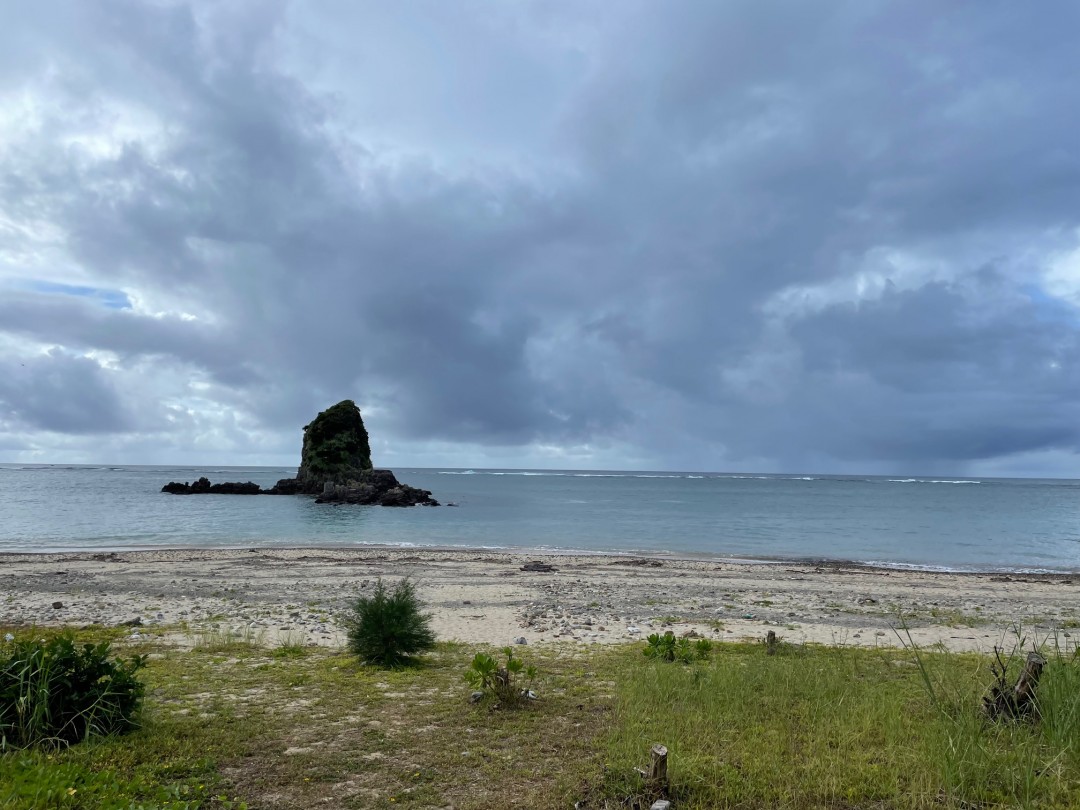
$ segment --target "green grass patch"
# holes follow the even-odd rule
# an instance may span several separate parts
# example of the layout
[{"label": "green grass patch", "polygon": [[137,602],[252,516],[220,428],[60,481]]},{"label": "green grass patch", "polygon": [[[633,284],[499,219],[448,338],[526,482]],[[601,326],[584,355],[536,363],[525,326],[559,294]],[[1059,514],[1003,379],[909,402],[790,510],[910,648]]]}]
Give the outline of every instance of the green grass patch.
[{"label": "green grass patch", "polygon": [[140,674],[148,685],[139,730],[55,751],[17,751],[0,755],[0,807],[199,810],[203,808],[455,808],[461,810],[514,806],[536,810],[571,807],[581,799],[589,809],[614,808],[641,788],[632,769],[644,764],[653,742],[667,745],[676,808],[1063,808],[1080,806],[1080,661],[1070,654],[1051,654],[1038,692],[1043,715],[1039,723],[990,724],[979,714],[980,699],[993,678],[987,656],[920,653],[921,669],[911,651],[781,645],[771,657],[762,644],[716,644],[710,660],[682,666],[646,659],[640,643],[616,647],[534,646],[527,653],[540,672],[533,687],[540,698],[512,711],[492,701],[468,702],[472,688],[463,677],[478,648],[442,643],[412,666],[386,671],[363,665],[345,651],[293,645],[265,648],[233,639],[185,651],[123,642],[125,652],[156,653]]},{"label": "green grass patch", "polygon": [[728,807],[785,808],[1080,807],[1080,666],[1072,656],[1052,655],[1039,692],[1044,719],[1039,723],[992,724],[983,718],[978,707],[991,677],[986,656],[922,653],[923,670],[913,663],[911,652],[788,646],[780,655],[768,656],[761,645],[722,645],[712,660],[689,667],[672,667],[631,656],[622,667],[613,725],[605,738],[610,768],[594,796],[594,806],[617,806],[616,802],[641,790],[632,768],[642,764],[651,743],[668,745],[673,788],[679,809]]}]

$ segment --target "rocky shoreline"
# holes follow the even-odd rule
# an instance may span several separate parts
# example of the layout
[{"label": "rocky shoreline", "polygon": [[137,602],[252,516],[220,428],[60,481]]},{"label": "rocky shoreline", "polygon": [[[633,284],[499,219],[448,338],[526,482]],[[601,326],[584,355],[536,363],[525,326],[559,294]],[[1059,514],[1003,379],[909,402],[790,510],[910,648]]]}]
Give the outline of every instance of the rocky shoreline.
[{"label": "rocky shoreline", "polygon": [[338,484],[331,481],[325,482],[318,493],[308,492],[297,478],[281,479],[271,489],[264,489],[252,482],[228,482],[213,484],[205,476],[192,483],[169,482],[161,488],[162,493],[181,495],[214,494],[237,495],[295,495],[304,494],[315,495],[315,503],[334,503],[404,507],[420,505],[427,506],[438,506],[439,502],[431,497],[431,492],[400,483],[390,470],[372,469],[357,473],[356,477],[343,484]]}]

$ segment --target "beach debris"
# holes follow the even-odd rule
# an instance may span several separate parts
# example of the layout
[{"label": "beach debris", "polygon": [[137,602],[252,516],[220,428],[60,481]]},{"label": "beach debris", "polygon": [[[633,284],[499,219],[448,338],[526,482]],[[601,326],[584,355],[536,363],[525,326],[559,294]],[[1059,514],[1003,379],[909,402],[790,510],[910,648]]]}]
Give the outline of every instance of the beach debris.
[{"label": "beach debris", "polygon": [[530,561],[520,567],[520,571],[548,573],[555,572],[559,569],[551,564],[539,561]]},{"label": "beach debris", "polygon": [[670,801],[661,799],[656,801],[651,805],[650,810],[669,810],[672,806]]},{"label": "beach debris", "polygon": [[1038,716],[1036,692],[1046,659],[1036,651],[1030,651],[1014,686],[1007,681],[1008,662],[1002,660],[1000,648],[994,647],[996,662],[992,666],[995,676],[995,683],[983,700],[983,711],[991,720],[1008,719],[1026,719]]},{"label": "beach debris", "polygon": [[5,642],[10,642],[14,641],[15,636],[10,632],[5,634],[4,639]]},{"label": "beach debris", "polygon": [[475,704],[481,701],[484,697],[484,691],[473,691],[470,696],[470,702]]},{"label": "beach debris", "polygon": [[63,603],[60,601],[56,601],[51,604],[52,609],[56,609],[56,610],[64,608],[63,607]]},{"label": "beach debris", "polygon": [[134,618],[120,623],[118,626],[137,627],[142,626],[142,621],[141,617],[134,617]]},{"label": "beach debris", "polygon": [[645,567],[662,567],[663,563],[661,560],[645,558],[635,558],[624,560],[615,560],[608,564],[613,565],[621,565]]}]

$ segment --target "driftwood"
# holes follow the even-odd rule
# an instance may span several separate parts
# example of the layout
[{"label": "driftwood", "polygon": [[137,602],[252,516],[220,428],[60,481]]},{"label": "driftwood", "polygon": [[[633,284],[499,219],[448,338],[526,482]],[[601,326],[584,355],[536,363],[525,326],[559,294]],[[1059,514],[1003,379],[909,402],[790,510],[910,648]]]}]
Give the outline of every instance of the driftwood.
[{"label": "driftwood", "polygon": [[1036,697],[1037,688],[1046,660],[1042,655],[1033,651],[1028,653],[1024,666],[1014,686],[1010,685],[1006,677],[1007,664],[1001,658],[1000,651],[995,648],[996,664],[994,669],[997,680],[983,700],[983,711],[991,720],[1029,718],[1038,716],[1038,707]]}]

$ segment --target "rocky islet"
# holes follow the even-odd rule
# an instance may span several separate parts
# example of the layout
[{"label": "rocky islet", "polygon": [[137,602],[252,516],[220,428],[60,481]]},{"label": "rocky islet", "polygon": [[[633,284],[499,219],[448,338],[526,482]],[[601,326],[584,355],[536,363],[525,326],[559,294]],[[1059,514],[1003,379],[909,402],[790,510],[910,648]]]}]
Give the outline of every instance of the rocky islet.
[{"label": "rocky islet", "polygon": [[314,495],[317,503],[361,504],[391,506],[439,505],[429,491],[402,484],[390,470],[373,468],[368,437],[359,409],[352,400],[344,400],[322,412],[305,427],[300,466],[296,477],[279,480],[272,489],[264,489],[252,482],[228,482],[213,484],[204,476],[193,483],[170,482],[162,487],[162,492],[183,495],[199,494],[280,495]]}]

